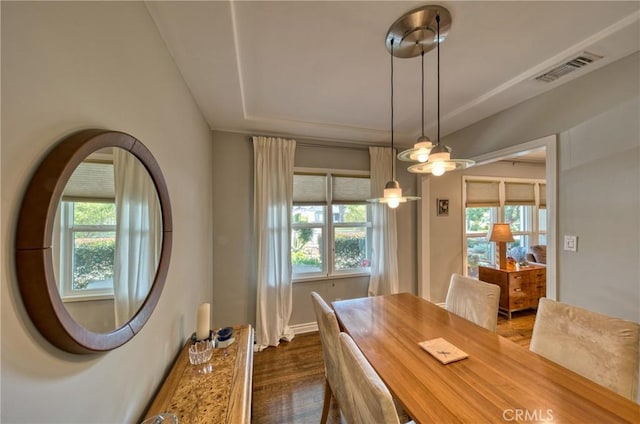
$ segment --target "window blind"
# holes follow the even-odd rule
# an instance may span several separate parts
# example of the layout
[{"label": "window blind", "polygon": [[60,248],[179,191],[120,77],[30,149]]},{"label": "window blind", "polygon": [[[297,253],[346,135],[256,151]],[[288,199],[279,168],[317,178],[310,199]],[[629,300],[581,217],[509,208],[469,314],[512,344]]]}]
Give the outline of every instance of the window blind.
[{"label": "window blind", "polygon": [[500,207],[499,185],[499,181],[480,181],[466,180],[466,207]]},{"label": "window blind", "polygon": [[299,204],[326,204],[326,175],[312,175],[294,174],[293,193],[293,202]]},{"label": "window blind", "polygon": [[114,172],[112,163],[91,162],[81,162],[74,171],[66,185],[63,194],[63,200],[86,199],[98,199],[111,200],[115,199],[114,180]]},{"label": "window blind", "polygon": [[535,205],[535,183],[505,182],[505,205]]},{"label": "window blind", "polygon": [[338,202],[342,203],[349,202],[359,202],[366,201],[366,199],[370,197],[370,178],[334,176],[332,178],[333,202]]}]

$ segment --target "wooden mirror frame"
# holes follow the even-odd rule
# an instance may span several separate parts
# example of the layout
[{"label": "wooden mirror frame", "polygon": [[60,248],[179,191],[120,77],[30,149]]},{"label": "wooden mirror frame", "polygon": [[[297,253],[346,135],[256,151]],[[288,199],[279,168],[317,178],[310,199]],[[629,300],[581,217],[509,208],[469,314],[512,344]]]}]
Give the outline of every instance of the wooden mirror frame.
[{"label": "wooden mirror frame", "polygon": [[[155,308],[164,286],[169,265],[172,241],[172,218],[168,190],[159,166],[149,150],[133,136],[120,132],[98,129],[86,129],[68,136],[53,148],[42,161],[33,175],[25,193],[19,214],[16,235],[16,267],[19,289],[27,312],[40,333],[52,344],[67,352],[85,354],[111,350],[127,342],[141,330]],[[97,333],[89,331],[72,318],[61,299],[54,273],[52,251],[52,243],[55,215],[65,187],[74,170],[91,153],[107,147],[122,148],[135,156],[146,168],[156,188],[162,215],[162,249],[155,277],[151,289],[141,307],[126,324],[108,333]]]}]

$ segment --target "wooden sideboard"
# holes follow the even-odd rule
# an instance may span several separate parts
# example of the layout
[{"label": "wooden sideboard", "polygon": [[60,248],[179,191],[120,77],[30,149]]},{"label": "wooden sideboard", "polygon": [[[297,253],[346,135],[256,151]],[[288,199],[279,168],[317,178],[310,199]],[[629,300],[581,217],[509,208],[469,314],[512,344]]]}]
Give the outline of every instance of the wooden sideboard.
[{"label": "wooden sideboard", "polygon": [[510,270],[479,266],[479,280],[498,285],[500,286],[500,292],[499,311],[505,314],[510,320],[512,312],[532,308],[537,308],[539,297],[546,297],[546,267],[532,265],[516,270]]},{"label": "wooden sideboard", "polygon": [[[234,326],[235,342],[225,349],[217,348],[208,364],[201,366],[192,366],[189,361],[189,348],[193,343],[189,339],[182,349],[146,413],[144,419],[163,413],[172,413],[176,415],[179,423],[210,423],[239,424],[251,422],[251,408],[254,333],[250,325]],[[213,369],[207,369],[208,365],[212,365]]]}]

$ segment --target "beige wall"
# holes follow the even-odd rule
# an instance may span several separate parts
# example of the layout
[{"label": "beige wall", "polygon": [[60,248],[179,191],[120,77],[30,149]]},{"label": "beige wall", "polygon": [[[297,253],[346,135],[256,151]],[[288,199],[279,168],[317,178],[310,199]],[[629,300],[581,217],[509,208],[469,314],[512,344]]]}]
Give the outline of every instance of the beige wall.
[{"label": "beige wall", "polygon": [[[635,53],[623,59],[513,107],[448,136],[444,140],[458,157],[470,157],[484,154],[554,134],[559,134],[558,152],[557,223],[557,284],[558,300],[565,301],[603,313],[640,322],[640,217],[640,139],[638,123],[638,101],[640,94],[640,53]],[[563,235],[578,235],[578,252],[566,252],[562,250]],[[461,254],[452,249],[446,256],[461,268]],[[434,233],[429,240],[432,247],[442,241],[443,235]]]},{"label": "beige wall", "polygon": [[[211,231],[211,135],[143,4],[124,2],[2,2],[2,69],[1,185],[2,189],[1,252],[1,390],[1,421],[8,423],[129,423],[137,421],[184,341],[195,329],[197,303],[211,299],[212,264]],[[69,133],[89,126],[120,130],[138,137],[151,151],[162,168],[171,197],[174,223],[173,250],[166,286],[154,313],[142,331],[127,344],[109,353],[85,356],[67,354],[55,348],[42,338],[32,324],[20,299],[14,268],[13,247],[18,208],[29,178],[36,165],[56,142]]]},{"label": "beige wall", "polygon": [[[214,197],[225,201],[225,208],[213,208],[214,256],[213,318],[215,326],[243,322],[255,323],[256,289],[253,253],[253,218],[252,214],[253,192],[253,146],[250,136],[225,132],[214,131]],[[290,324],[295,325],[306,324],[315,321],[310,300],[310,291],[317,291],[328,301],[366,296],[369,277],[351,277],[293,283],[293,308]],[[349,148],[327,147],[326,143],[310,140],[298,140],[299,144],[296,149],[295,166],[335,169],[369,170],[369,154],[366,148]],[[412,202],[398,207],[398,253],[400,290],[415,293],[417,285],[416,258],[417,231],[416,226],[416,214],[417,202]],[[398,178],[406,194],[417,193],[415,177],[402,169],[398,169]],[[319,143],[325,147],[313,147]]]},{"label": "beige wall", "polygon": [[620,104],[560,134],[559,178],[559,224],[560,244],[564,234],[578,236],[578,252],[565,251],[559,246],[559,300],[575,304],[611,315],[640,322],[640,128],[638,122],[640,115],[640,101],[637,97]]}]

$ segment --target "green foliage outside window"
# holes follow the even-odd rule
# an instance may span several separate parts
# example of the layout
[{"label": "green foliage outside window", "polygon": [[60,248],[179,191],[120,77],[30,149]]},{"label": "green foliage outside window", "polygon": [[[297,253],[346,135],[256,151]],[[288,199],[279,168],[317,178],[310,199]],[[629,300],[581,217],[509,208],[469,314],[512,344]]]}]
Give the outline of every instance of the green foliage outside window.
[{"label": "green foliage outside window", "polygon": [[116,219],[115,203],[87,202],[74,202],[73,213],[73,219],[74,225],[115,225]]},{"label": "green foliage outside window", "polygon": [[86,289],[90,282],[107,280],[113,278],[113,268],[115,245],[115,238],[79,238],[75,240],[74,263],[73,281],[72,288],[76,290]]},{"label": "green foliage outside window", "polygon": [[366,215],[367,209],[365,205],[344,205],[344,222],[367,222],[367,218]]},{"label": "green foliage outside window", "polygon": [[334,244],[335,242],[335,265],[337,270],[355,269],[364,267],[368,265],[366,247],[366,232],[354,232],[349,234],[342,233],[336,234]]},{"label": "green foliage outside window", "polygon": [[491,208],[483,207],[477,208],[466,208],[467,232],[488,232],[490,228],[491,224]]}]

